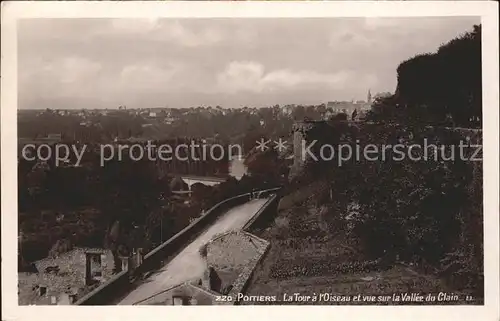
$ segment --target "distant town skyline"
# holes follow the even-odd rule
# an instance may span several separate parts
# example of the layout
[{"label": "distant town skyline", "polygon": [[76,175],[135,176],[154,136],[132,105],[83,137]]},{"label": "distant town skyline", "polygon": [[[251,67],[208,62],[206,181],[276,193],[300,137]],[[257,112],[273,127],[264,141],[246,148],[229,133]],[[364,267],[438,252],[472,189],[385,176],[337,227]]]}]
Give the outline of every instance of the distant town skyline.
[{"label": "distant town skyline", "polygon": [[401,62],[418,54],[436,51],[440,45],[467,31],[480,22],[478,17],[417,17],[413,18],[360,18],[242,19],[30,19],[18,22],[18,109],[116,109],[121,105],[131,109],[164,107],[177,108],[218,105],[224,108],[253,107],[293,104],[320,104],[335,100],[366,100],[368,89],[374,95],[380,92],[394,92],[396,85],[396,68]]}]

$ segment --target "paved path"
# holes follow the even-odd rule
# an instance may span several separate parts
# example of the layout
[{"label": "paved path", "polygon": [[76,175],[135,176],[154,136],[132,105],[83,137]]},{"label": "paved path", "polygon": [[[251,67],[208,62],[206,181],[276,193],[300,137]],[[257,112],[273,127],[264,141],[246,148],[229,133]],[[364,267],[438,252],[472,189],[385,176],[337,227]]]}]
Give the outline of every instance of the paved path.
[{"label": "paved path", "polygon": [[118,305],[132,305],[171,287],[192,279],[201,278],[206,267],[205,262],[199,254],[199,248],[204,244],[211,240],[215,235],[229,231],[241,229],[258,210],[263,206],[267,199],[256,199],[231,209],[220,217],[217,221],[185,248],[174,258],[162,268],[142,282],[141,284],[118,303]]}]

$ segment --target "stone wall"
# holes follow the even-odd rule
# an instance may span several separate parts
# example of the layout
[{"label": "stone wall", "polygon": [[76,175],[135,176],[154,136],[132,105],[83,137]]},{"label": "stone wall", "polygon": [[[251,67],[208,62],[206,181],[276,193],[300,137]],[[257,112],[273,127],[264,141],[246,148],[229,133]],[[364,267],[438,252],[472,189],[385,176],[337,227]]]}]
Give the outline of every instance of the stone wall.
[{"label": "stone wall", "polygon": [[137,305],[219,305],[219,301],[222,305],[224,303],[215,299],[219,296],[219,294],[209,290],[204,289],[194,284],[188,282],[176,286],[166,290],[161,293],[137,303]]},{"label": "stone wall", "polygon": [[[165,242],[145,255],[142,264],[133,271],[124,271],[117,275],[84,297],[75,304],[80,305],[104,305],[109,304],[124,294],[132,288],[129,279],[140,277],[144,274],[160,268],[164,265],[181,250],[187,244],[213,222],[223,213],[230,208],[246,202],[250,199],[252,193],[246,193],[228,199],[217,204],[208,211],[202,216],[194,221],[188,226]],[[280,188],[274,188],[261,191],[263,196],[269,195]]]},{"label": "stone wall", "polygon": [[[251,230],[258,229],[263,222],[267,222],[270,218],[274,218],[279,200],[278,194],[274,194],[259,211],[244,227],[241,231],[231,233],[227,239],[228,253],[220,253],[221,257],[220,262],[229,263],[233,263],[237,269],[238,273],[231,285],[229,292],[227,294],[228,301],[218,304],[231,305],[238,305],[238,294],[244,294],[255,270],[259,265],[266,254],[270,246],[269,241],[260,238],[255,235],[250,233]],[[232,253],[238,258],[234,260],[225,258]],[[236,253],[239,244],[244,252],[240,255]],[[225,250],[222,243],[219,248],[221,252]]]},{"label": "stone wall", "polygon": [[84,280],[85,265],[87,252],[96,253],[101,254],[101,266],[104,280],[111,277],[114,266],[113,256],[110,250],[81,248],[76,248],[68,252],[61,254],[56,257],[49,257],[34,263],[39,273],[44,273],[46,268],[54,266],[58,266],[60,271],[58,274],[62,274],[73,275],[73,278]]},{"label": "stone wall", "polygon": [[[231,231],[218,236],[211,240],[206,246],[207,252],[207,266],[212,267],[219,275],[230,269],[236,277],[229,283],[225,282],[225,285],[231,285],[230,291],[222,296],[227,300],[218,300],[221,294],[210,289],[204,284],[203,280],[188,282],[178,285],[137,303],[139,305],[174,305],[177,296],[177,304],[181,304],[182,298],[184,298],[183,305],[229,305],[238,304],[237,299],[239,293],[244,293],[249,281],[252,276],[254,271],[268,250],[270,245],[268,241],[260,238],[246,231],[241,230],[237,231]],[[269,206],[272,202],[268,202],[263,207]]]},{"label": "stone wall", "polygon": [[[268,217],[274,217],[279,199],[276,193],[279,189],[274,189],[268,192],[274,193],[271,197],[242,229],[237,231],[231,231],[215,237],[205,246],[207,267],[217,273],[217,277],[221,279],[221,288],[212,299],[212,304],[217,305],[227,305],[240,304],[237,302],[238,294],[244,292],[252,276],[254,271],[266,253],[270,245],[269,241],[259,238],[248,231],[255,228],[261,224]],[[200,280],[199,285],[191,284],[196,287],[202,288],[210,293],[215,292],[208,288],[206,280]],[[163,299],[154,299],[163,302],[170,302],[171,298],[174,294],[171,291],[165,295],[162,294]],[[215,297],[222,297],[226,300],[217,301]],[[202,305],[199,300],[195,300],[197,305]]]},{"label": "stone wall", "polygon": [[234,231],[218,237],[209,242],[207,246],[207,263],[217,269],[224,269],[229,268],[239,270],[243,267],[248,264],[249,259],[257,254],[259,245],[254,241],[250,235],[248,235],[241,231]]},{"label": "stone wall", "polygon": [[249,282],[252,277],[255,270],[264,257],[268,250],[270,246],[269,242],[265,240],[252,235],[253,239],[258,241],[260,245],[257,253],[248,260],[246,265],[233,283],[231,290],[227,295],[232,298],[232,304],[238,305],[239,303],[237,299],[239,293],[244,293],[247,287]]},{"label": "stone wall", "polygon": [[230,198],[217,204],[196,220],[165,242],[145,255],[143,263],[135,272],[137,274],[141,274],[158,268],[165,264],[165,261],[177,254],[182,247],[195,237],[218,218],[220,214],[224,213],[228,209],[246,202],[250,199],[250,193],[245,194]]},{"label": "stone wall", "polygon": [[234,231],[222,235],[214,239],[207,244],[207,264],[215,269],[223,280],[224,287],[233,284],[236,278],[251,262],[255,257],[261,255],[267,244],[249,233],[242,231]]},{"label": "stone wall", "polygon": [[159,269],[164,265],[205,228],[218,218],[217,217],[228,209],[249,200],[250,193],[231,198],[219,203],[213,207],[202,216],[194,221],[189,225],[165,242],[145,255],[141,265],[132,270],[127,271],[104,286],[100,287],[87,296],[83,299],[77,302],[78,305],[106,305],[122,295],[132,287],[128,279],[137,278],[146,273]]},{"label": "stone wall", "polygon": [[91,292],[85,295],[78,300],[74,305],[106,305],[110,303],[116,296],[119,296],[129,290],[131,286],[129,276],[129,271],[121,271],[95,289]]},{"label": "stone wall", "polygon": [[280,201],[280,195],[281,191],[276,191],[265,204],[261,208],[245,225],[242,229],[243,230],[248,232],[255,231],[268,226],[272,222],[273,222],[277,212],[277,208]]}]

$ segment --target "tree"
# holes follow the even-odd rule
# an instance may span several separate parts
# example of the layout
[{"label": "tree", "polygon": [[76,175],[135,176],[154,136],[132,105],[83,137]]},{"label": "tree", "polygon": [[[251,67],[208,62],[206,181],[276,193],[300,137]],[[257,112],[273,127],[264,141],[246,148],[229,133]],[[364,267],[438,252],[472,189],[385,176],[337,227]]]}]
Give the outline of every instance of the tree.
[{"label": "tree", "polygon": [[391,96],[387,97],[380,97],[376,98],[372,104],[371,108],[367,115],[366,119],[369,121],[382,122],[393,122],[397,121],[398,109],[397,101],[395,96]]},{"label": "tree", "polygon": [[296,121],[302,121],[306,115],[306,110],[304,106],[303,105],[299,105],[295,107],[292,113],[292,118]]},{"label": "tree", "polygon": [[351,120],[354,121],[356,119],[357,113],[357,109],[355,109],[352,114],[351,116]]},{"label": "tree", "polygon": [[[277,150],[271,148],[265,151],[255,153],[245,159],[245,164],[247,167],[247,171],[251,179],[247,177],[248,182],[255,187],[264,185],[275,186],[282,183],[288,175],[288,167],[285,161],[281,158]],[[244,182],[242,177],[242,183]]]},{"label": "tree", "polygon": [[[481,34],[481,25],[473,26],[473,30],[458,37],[439,47],[436,53],[420,54],[401,63],[397,68],[398,82],[395,96],[399,104],[405,107],[397,113],[412,113],[412,117],[428,123],[443,124],[449,114],[458,126],[469,127],[478,125],[475,120],[482,117]],[[427,108],[425,117],[415,117],[423,106]]]},{"label": "tree", "polygon": [[348,119],[348,118],[347,114],[343,112],[344,113],[339,113],[332,116],[331,116],[329,120],[336,121],[347,121]]}]

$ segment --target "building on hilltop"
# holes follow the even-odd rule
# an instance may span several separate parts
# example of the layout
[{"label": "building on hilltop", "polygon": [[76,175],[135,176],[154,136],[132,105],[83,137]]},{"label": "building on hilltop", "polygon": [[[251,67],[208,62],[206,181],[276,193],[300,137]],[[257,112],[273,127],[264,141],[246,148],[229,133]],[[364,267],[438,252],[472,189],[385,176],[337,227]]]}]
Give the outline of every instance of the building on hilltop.
[{"label": "building on hilltop", "polygon": [[356,110],[358,112],[368,110],[371,108],[372,98],[371,90],[368,90],[367,97],[367,101],[360,100],[354,101],[331,101],[327,102],[326,107],[327,110],[325,114],[324,119],[328,119],[334,115],[340,113],[346,113],[349,117]]}]

